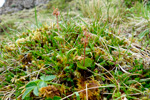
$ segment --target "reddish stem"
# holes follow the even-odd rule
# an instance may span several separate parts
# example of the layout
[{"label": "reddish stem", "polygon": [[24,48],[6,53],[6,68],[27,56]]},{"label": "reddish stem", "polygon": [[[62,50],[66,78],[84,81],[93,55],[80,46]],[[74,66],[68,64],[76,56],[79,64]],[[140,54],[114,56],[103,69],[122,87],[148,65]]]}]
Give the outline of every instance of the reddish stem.
[{"label": "reddish stem", "polygon": [[85,55],[86,47],[86,43],[85,41],[84,48],[84,56],[83,67],[85,64]]},{"label": "reddish stem", "polygon": [[58,15],[56,15],[57,20],[57,24],[58,32],[59,34],[59,26],[58,19]]}]

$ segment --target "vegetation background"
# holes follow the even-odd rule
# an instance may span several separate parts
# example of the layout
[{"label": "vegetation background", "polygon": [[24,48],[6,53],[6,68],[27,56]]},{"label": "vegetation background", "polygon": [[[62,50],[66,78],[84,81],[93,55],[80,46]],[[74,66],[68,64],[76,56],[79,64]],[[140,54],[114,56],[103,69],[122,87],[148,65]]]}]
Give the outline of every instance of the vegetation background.
[{"label": "vegetation background", "polygon": [[21,100],[76,100],[150,100],[150,28],[149,20],[150,22],[150,1],[146,0],[71,0],[52,0],[46,5],[46,9],[38,6],[33,9],[25,10],[0,16],[2,21],[0,24],[0,78],[0,96],[1,100],[8,100],[12,99]]}]

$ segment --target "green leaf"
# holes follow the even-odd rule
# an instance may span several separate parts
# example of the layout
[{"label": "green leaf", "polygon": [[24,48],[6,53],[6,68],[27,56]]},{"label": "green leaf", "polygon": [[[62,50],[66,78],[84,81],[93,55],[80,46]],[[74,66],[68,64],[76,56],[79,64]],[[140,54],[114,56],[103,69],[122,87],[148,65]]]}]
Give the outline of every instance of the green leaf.
[{"label": "green leaf", "polygon": [[61,98],[62,97],[55,96],[54,95],[53,100],[60,100]]},{"label": "green leaf", "polygon": [[39,90],[40,88],[48,86],[47,85],[47,83],[43,81],[40,81],[38,84],[38,86]]},{"label": "green leaf", "polygon": [[84,65],[83,67],[83,63],[77,62],[77,67],[81,68],[82,69],[87,69]]},{"label": "green leaf", "polygon": [[26,90],[23,95],[22,98],[23,100],[27,95],[31,94],[29,93],[35,88],[31,87],[27,87],[29,88],[26,88]]},{"label": "green leaf", "polygon": [[39,78],[44,81],[45,81],[45,75],[44,75]]},{"label": "green leaf", "polygon": [[141,40],[145,35],[149,33],[149,29],[147,29],[145,30],[138,35],[138,36]]},{"label": "green leaf", "polygon": [[45,81],[50,81],[56,78],[56,76],[54,75],[50,75],[45,77]]},{"label": "green leaf", "polygon": [[93,63],[93,62],[90,58],[86,58],[85,61],[84,67],[83,65],[83,61],[85,60],[82,60],[80,64],[80,62],[77,62],[77,67],[81,68],[82,69],[87,69],[87,67],[91,67]]},{"label": "green leaf", "polygon": [[49,81],[55,79],[57,77],[55,75],[51,75],[47,76],[44,75],[39,78],[44,81]]},{"label": "green leaf", "polygon": [[85,67],[89,67],[92,66],[93,62],[90,58],[86,58],[85,61]]},{"label": "green leaf", "polygon": [[78,100],[80,100],[80,96],[78,92],[75,92],[77,99]]},{"label": "green leaf", "polygon": [[33,91],[34,95],[39,96],[39,92],[38,87],[35,87]]},{"label": "green leaf", "polygon": [[29,82],[26,86],[26,88],[33,87],[33,88],[37,86],[37,83],[33,81]]},{"label": "green leaf", "polygon": [[37,83],[40,81],[40,80],[41,79],[37,79],[35,80],[31,81]]},{"label": "green leaf", "polygon": [[52,100],[54,99],[48,98],[44,99],[47,100]]}]

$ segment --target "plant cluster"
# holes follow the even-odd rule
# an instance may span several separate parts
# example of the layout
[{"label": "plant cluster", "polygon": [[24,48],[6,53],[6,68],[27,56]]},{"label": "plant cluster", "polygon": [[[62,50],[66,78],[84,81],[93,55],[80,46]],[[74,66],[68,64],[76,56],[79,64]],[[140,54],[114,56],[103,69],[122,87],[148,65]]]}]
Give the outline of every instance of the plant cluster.
[{"label": "plant cluster", "polygon": [[[88,23],[79,17],[72,18],[60,16],[58,20],[59,13],[58,9],[54,9],[53,15],[57,16],[56,17],[56,23],[43,24],[38,28],[34,30],[29,30],[19,35],[8,42],[3,41],[0,45],[0,82],[1,80],[0,89],[0,96],[3,100],[12,99],[16,99],[33,100],[37,99],[46,100],[66,100],[64,99],[73,100],[75,99],[80,100],[93,100],[114,99],[118,100],[123,99],[148,99],[149,97],[150,82],[149,55],[149,49],[142,46],[132,37],[130,38],[122,37],[119,32],[112,28],[108,22],[108,21],[100,23],[97,19]],[[139,34],[142,38],[149,33],[147,31]]]},{"label": "plant cluster", "polygon": [[[80,92],[79,95],[81,99],[88,98],[92,100],[92,98],[103,99],[103,97],[112,98],[116,99],[121,97],[132,98],[136,98],[135,93],[137,93],[141,95],[146,93],[146,88],[149,88],[150,84],[148,83],[149,79],[149,74],[147,69],[143,69],[147,67],[142,56],[139,54],[139,50],[133,43],[128,40],[119,37],[105,26],[99,24],[94,22],[86,27],[86,24],[78,25],[74,22],[68,19],[63,21],[60,25],[60,30],[58,35],[57,32],[57,24],[46,25],[36,30],[30,31],[26,33],[22,33],[18,38],[15,43],[9,43],[9,45],[4,43],[1,47],[1,51],[2,51],[0,63],[5,69],[6,71],[2,73],[3,77],[3,81],[1,87],[1,91],[4,91],[6,89],[10,89],[13,93],[13,95],[7,94],[4,95],[5,98],[11,97],[12,98],[18,98],[22,96],[22,99],[33,98],[37,98],[36,96],[43,98],[45,97],[50,98],[48,97],[54,98],[54,96],[64,97],[74,92],[86,89],[87,88],[87,92],[85,91]],[[46,76],[46,78],[42,75],[54,75],[57,77],[55,79],[50,76]],[[88,89],[94,87],[98,87],[94,89]],[[86,93],[89,95],[86,98]],[[50,82],[51,78],[54,80]],[[68,98],[75,98],[75,96]],[[24,85],[26,87],[21,87]]]}]

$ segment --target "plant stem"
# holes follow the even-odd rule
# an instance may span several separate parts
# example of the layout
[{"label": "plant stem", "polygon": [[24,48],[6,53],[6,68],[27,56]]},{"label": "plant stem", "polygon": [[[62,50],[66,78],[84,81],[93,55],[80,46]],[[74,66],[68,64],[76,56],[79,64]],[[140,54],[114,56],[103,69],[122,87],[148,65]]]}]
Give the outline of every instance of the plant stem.
[{"label": "plant stem", "polygon": [[57,24],[58,34],[59,32],[59,24],[58,19],[58,15],[56,15],[57,20]]},{"label": "plant stem", "polygon": [[84,56],[83,67],[85,64],[85,53],[86,47],[86,43],[85,41],[84,48]]}]

